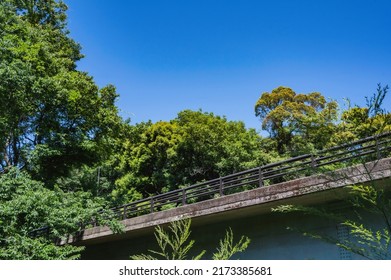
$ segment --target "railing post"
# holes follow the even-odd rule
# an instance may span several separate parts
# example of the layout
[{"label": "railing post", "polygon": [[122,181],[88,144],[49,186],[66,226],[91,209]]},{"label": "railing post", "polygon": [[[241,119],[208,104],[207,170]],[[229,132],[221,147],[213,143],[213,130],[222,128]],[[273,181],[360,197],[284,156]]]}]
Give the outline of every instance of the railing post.
[{"label": "railing post", "polygon": [[94,217],[91,222],[91,224],[94,228],[95,227],[98,225],[97,218],[98,217]]},{"label": "railing post", "polygon": [[151,213],[155,212],[154,211],[154,202],[153,197],[151,197],[150,202],[151,207],[150,208]]},{"label": "railing post", "polygon": [[127,206],[124,206],[123,213],[123,220],[125,220],[127,216],[126,217],[127,211]]},{"label": "railing post", "polygon": [[262,167],[259,167],[259,172],[258,170],[259,174],[259,187],[263,187],[264,183],[263,185],[263,176]]},{"label": "railing post", "polygon": [[312,168],[316,168],[317,166],[316,158],[312,153],[311,156],[311,166]]},{"label": "railing post", "polygon": [[378,161],[379,159],[380,161],[381,157],[379,146],[379,143],[377,135],[375,135],[376,149],[376,155]]},{"label": "railing post", "polygon": [[219,179],[219,192],[220,196],[224,196],[223,187],[223,181],[221,176]]},{"label": "railing post", "polygon": [[185,189],[182,189],[182,206],[186,205],[186,193]]}]

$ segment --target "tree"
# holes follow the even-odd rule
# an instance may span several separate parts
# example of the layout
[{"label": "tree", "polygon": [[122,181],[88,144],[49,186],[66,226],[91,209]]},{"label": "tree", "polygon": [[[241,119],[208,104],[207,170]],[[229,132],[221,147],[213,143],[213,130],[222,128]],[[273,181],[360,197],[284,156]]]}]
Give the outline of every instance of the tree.
[{"label": "tree", "polygon": [[[82,57],[79,44],[69,37],[66,24],[66,6],[62,1],[48,0],[9,0],[0,2],[0,219],[2,226],[0,230],[0,258],[11,259],[58,259],[77,258],[83,248],[68,245],[58,246],[52,241],[82,229],[81,225],[97,219],[104,224],[112,224],[117,230],[120,225],[109,219],[110,215],[103,198],[92,198],[101,195],[100,190],[91,187],[89,179],[90,172],[98,162],[107,164],[113,151],[118,145],[118,135],[122,136],[123,129],[126,125],[119,116],[115,101],[118,96],[114,86],[99,88],[88,74],[76,70],[76,64]],[[30,234],[41,228],[47,229],[45,234],[34,237]]]},{"label": "tree", "polygon": [[273,153],[268,153],[262,147],[262,138],[253,130],[247,130],[242,122],[230,122],[224,118],[207,113],[186,110],[179,113],[177,118],[169,122],[143,123],[131,127],[120,156],[119,170],[123,174],[116,182],[116,188],[112,194],[117,198],[122,198],[128,201],[139,198],[140,193],[144,197],[158,194],[206,180],[212,179],[270,162],[273,157]]},{"label": "tree", "polygon": [[[111,215],[102,199],[92,197],[90,193],[84,192],[74,192],[66,193],[57,188],[49,190],[41,182],[34,180],[26,173],[13,168],[7,174],[0,176],[0,219],[1,223],[0,232],[0,259],[72,259],[79,258],[84,248],[71,245],[58,246],[55,241],[66,237],[70,234],[82,230],[86,224],[90,223],[93,219],[103,225],[109,225],[114,232],[121,232],[121,226]],[[36,235],[37,229],[45,229]]]},{"label": "tree", "polygon": [[73,168],[86,163],[96,162],[98,158],[96,151],[100,149],[99,144],[103,143],[107,133],[113,128],[117,127],[120,120],[114,103],[117,95],[113,86],[99,89],[88,74],[76,70],[76,62],[81,59],[80,46],[69,37],[66,30],[66,8],[63,3],[52,0],[41,0],[29,1],[7,1],[0,4],[0,121],[0,172],[4,172],[14,166],[27,168],[37,179],[48,181],[67,174]]},{"label": "tree", "polygon": [[159,122],[155,124],[149,123],[143,123],[128,127],[127,138],[124,139],[121,154],[117,154],[119,163],[118,167],[120,175],[116,182],[116,187],[113,192],[114,199],[121,203],[127,202],[151,195],[167,191],[170,185],[170,164],[175,148],[180,136],[177,132],[177,126],[166,122]]},{"label": "tree", "polygon": [[348,141],[352,141],[371,136],[380,134],[391,130],[391,113],[385,108],[383,108],[383,102],[387,94],[389,89],[388,85],[382,87],[379,82],[376,92],[370,98],[366,97],[366,107],[354,106],[349,108],[342,112],[341,118],[341,122],[338,124],[334,133],[330,140],[329,146],[346,143]]},{"label": "tree", "polygon": [[[262,128],[269,132],[270,136],[277,142],[277,150],[280,155],[286,153],[293,155],[305,152],[309,149],[320,149],[327,143],[330,136],[334,129],[334,123],[337,118],[337,110],[338,106],[335,101],[327,102],[324,96],[317,92],[306,94],[296,94],[292,89],[285,87],[278,87],[270,93],[264,92],[255,104],[255,115],[262,120]],[[309,143],[312,147],[307,146]]]},{"label": "tree", "polygon": [[177,182],[181,185],[193,184],[200,181],[212,179],[268,163],[272,160],[273,156],[263,149],[262,144],[262,138],[256,133],[254,129],[246,129],[244,123],[239,121],[228,121],[225,117],[216,116],[212,113],[204,113],[200,111],[194,111],[186,110],[179,113],[177,118],[173,121],[181,128],[183,140],[178,144],[175,161],[174,174],[178,175]]},{"label": "tree", "polygon": [[12,0],[8,2],[14,3],[16,12],[29,22],[36,25],[49,25],[55,28],[59,29],[63,29],[66,25],[66,13],[67,7],[62,1],[50,0]]},{"label": "tree", "polygon": [[[168,232],[166,231],[160,226],[156,227],[155,232],[155,237],[160,251],[149,250],[149,252],[155,255],[139,254],[141,255],[132,255],[130,259],[137,260],[156,260],[160,259],[173,260],[184,260],[189,259],[188,254],[196,242],[193,240],[189,240],[191,233],[190,227],[191,223],[191,219],[185,219],[176,221],[170,223]],[[216,253],[214,253],[212,258],[215,260],[229,260],[234,254],[245,251],[250,243],[250,239],[243,235],[235,245],[232,229],[226,231],[224,239],[220,240]],[[206,249],[190,259],[196,260],[200,260],[206,252]]]}]

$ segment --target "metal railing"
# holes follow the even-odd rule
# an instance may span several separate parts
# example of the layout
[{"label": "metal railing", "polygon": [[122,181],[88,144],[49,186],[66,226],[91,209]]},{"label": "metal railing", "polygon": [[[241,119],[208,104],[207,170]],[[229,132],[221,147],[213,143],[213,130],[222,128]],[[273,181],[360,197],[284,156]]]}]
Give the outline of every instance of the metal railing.
[{"label": "metal railing", "polygon": [[166,209],[178,207],[193,203],[215,198],[226,195],[290,180],[348,166],[383,158],[389,155],[391,150],[391,133],[384,134],[370,137],[328,149],[320,151],[315,154],[307,154],[240,172],[193,185],[180,189],[157,195],[112,208],[112,210],[117,218],[124,219],[152,213]]}]

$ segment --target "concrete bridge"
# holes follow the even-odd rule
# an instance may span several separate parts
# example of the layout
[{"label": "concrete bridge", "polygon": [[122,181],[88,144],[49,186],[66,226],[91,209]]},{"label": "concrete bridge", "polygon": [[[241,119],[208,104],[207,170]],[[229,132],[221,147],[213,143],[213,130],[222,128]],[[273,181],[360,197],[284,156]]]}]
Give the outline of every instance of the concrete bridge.
[{"label": "concrete bridge", "polygon": [[372,137],[320,152],[315,155],[306,155],[219,178],[179,190],[124,205],[113,210],[122,218],[125,229],[124,234],[113,234],[108,227],[98,226],[86,229],[82,234],[66,241],[74,244],[87,246],[82,259],[128,259],[131,254],[146,253],[148,249],[155,249],[154,226],[165,225],[172,221],[187,218],[192,218],[192,238],[196,240],[195,252],[205,248],[209,256],[214,252],[219,240],[223,237],[227,228],[231,227],[237,239],[242,235],[248,236],[252,241],[248,249],[237,258],[244,259],[354,259],[360,257],[326,242],[305,237],[298,233],[285,229],[289,227],[305,228],[340,238],[350,238],[347,228],[330,221],[295,213],[284,214],[271,212],[271,209],[279,205],[289,204],[308,205],[321,205],[347,212],[351,211],[344,202],[344,198],[348,195],[345,186],[356,184],[370,184],[386,190],[391,189],[391,161],[389,157],[391,149],[391,134],[386,134],[376,137]]}]

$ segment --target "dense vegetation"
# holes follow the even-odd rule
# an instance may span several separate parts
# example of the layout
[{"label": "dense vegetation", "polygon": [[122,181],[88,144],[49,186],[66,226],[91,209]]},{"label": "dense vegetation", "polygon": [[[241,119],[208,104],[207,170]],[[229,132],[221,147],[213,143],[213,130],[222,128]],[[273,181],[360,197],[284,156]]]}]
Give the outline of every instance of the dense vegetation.
[{"label": "dense vegetation", "polygon": [[[53,240],[80,229],[82,223],[94,218],[110,224],[110,212],[101,210],[117,205],[278,160],[382,132],[391,128],[391,116],[381,106],[389,87],[379,87],[364,107],[353,106],[341,112],[336,101],[328,101],[319,93],[297,94],[290,88],[278,87],[271,92],[262,94],[255,106],[255,114],[262,122],[262,127],[271,136],[262,138],[254,129],[247,129],[243,123],[200,111],[182,110],[174,120],[133,124],[128,120],[122,119],[115,104],[119,97],[113,84],[99,89],[91,76],[77,69],[77,62],[83,57],[80,45],[69,36],[66,19],[66,5],[58,0],[7,0],[0,3],[0,259],[58,259],[77,258],[82,249],[71,246],[55,246]],[[31,236],[32,230],[49,225],[49,233],[36,239]]]}]

